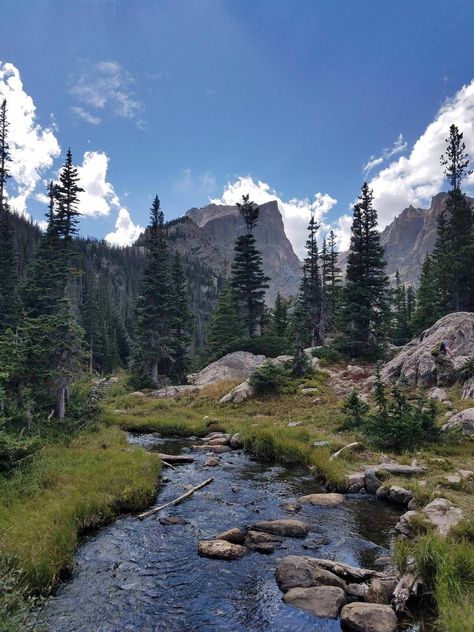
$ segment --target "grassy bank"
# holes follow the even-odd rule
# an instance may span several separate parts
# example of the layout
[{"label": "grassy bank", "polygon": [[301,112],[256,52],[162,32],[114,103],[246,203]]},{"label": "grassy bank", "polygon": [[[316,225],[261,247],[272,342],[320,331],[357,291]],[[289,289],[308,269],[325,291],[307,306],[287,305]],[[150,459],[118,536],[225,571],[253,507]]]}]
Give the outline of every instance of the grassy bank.
[{"label": "grassy bank", "polygon": [[160,464],[158,458],[140,449],[128,446],[123,432],[116,428],[102,428],[96,432],[84,434],[72,440],[47,445],[37,454],[29,465],[17,470],[7,478],[0,479],[0,555],[21,568],[28,587],[46,593],[65,570],[71,567],[80,532],[107,522],[120,512],[138,510],[153,501]]}]

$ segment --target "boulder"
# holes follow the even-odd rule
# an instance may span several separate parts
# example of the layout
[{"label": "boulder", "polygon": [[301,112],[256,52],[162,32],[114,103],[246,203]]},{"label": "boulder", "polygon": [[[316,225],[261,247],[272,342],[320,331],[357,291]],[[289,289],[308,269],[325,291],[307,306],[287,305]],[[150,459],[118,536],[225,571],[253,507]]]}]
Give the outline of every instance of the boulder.
[{"label": "boulder", "polygon": [[161,388],[157,390],[152,391],[148,397],[161,399],[162,398],[176,398],[185,395],[192,395],[198,393],[200,389],[196,386],[192,385],[178,385],[174,386],[166,386]]},{"label": "boulder", "polygon": [[217,458],[213,457],[210,457],[205,461],[204,466],[207,467],[215,467],[219,465],[220,463],[220,462]]},{"label": "boulder", "polygon": [[317,567],[327,571],[349,582],[361,582],[375,577],[386,578],[385,574],[374,570],[357,567],[355,567],[332,560],[321,558],[291,556],[285,559],[305,560],[311,567]]},{"label": "boulder", "polygon": [[289,590],[284,597],[284,603],[306,611],[317,617],[334,619],[337,618],[341,609],[346,603],[346,597],[345,592],[341,588],[330,586],[319,586],[306,588],[296,587]]},{"label": "boulder", "polygon": [[208,445],[214,445],[212,446],[219,445],[228,445],[228,439],[224,436],[220,437],[218,437],[210,439],[206,442]]},{"label": "boulder", "polygon": [[232,451],[230,447],[225,445],[217,445],[205,444],[203,445],[193,445],[192,448],[193,450],[205,452],[211,452],[216,454],[220,454]]},{"label": "boulder", "polygon": [[310,530],[310,526],[300,520],[290,519],[278,519],[276,520],[271,520],[261,521],[256,523],[250,527],[250,530],[257,531],[262,531],[285,537],[306,537],[306,536]]},{"label": "boulder", "polygon": [[212,540],[222,540],[236,544],[243,544],[245,539],[245,534],[238,528],[232,528],[225,531],[213,537]]},{"label": "boulder", "polygon": [[394,475],[407,476],[411,476],[425,473],[428,468],[416,465],[404,465],[396,463],[384,463],[380,465],[373,468],[376,475],[382,472],[387,472]]},{"label": "boulder", "polygon": [[[436,322],[433,326],[426,330],[417,338],[405,345],[397,355],[381,369],[381,378],[389,383],[403,374],[410,385],[427,387],[448,385],[456,381],[459,369],[465,362],[468,356],[474,356],[474,313],[468,312],[457,312],[446,315]],[[454,360],[448,357],[438,353],[441,340],[446,340],[454,355]]]},{"label": "boulder", "polygon": [[365,486],[368,493],[372,494],[376,494],[377,490],[381,487],[382,481],[377,477],[374,468],[367,468],[364,473],[365,479]]},{"label": "boulder", "polygon": [[254,550],[261,553],[272,553],[276,547],[278,547],[282,542],[282,538],[273,534],[260,531],[255,531],[249,530],[245,539],[245,546],[250,549]]},{"label": "boulder", "polygon": [[386,604],[390,604],[392,599],[393,594],[398,582],[394,576],[393,578],[373,578],[368,584],[368,589],[364,597],[364,600],[371,603]]},{"label": "boulder", "polygon": [[389,488],[388,495],[388,500],[394,503],[399,504],[406,506],[413,498],[412,492],[400,486],[393,485]]},{"label": "boulder", "polygon": [[474,376],[472,376],[464,382],[462,394],[461,400],[471,399],[474,399]]},{"label": "boulder", "polygon": [[247,380],[242,383],[238,385],[233,389],[226,395],[222,397],[219,401],[220,404],[226,404],[231,403],[238,404],[242,403],[253,396],[255,392],[254,389]]},{"label": "boulder", "polygon": [[161,524],[165,526],[184,525],[189,524],[189,521],[181,517],[177,516],[166,516],[164,517],[160,517],[159,520],[160,524]]},{"label": "boulder", "polygon": [[333,586],[345,589],[345,582],[339,577],[333,573],[320,567],[312,558],[304,556],[287,556],[280,561],[277,567],[276,574],[276,580],[279,587],[283,592],[295,587]]},{"label": "boulder", "polygon": [[232,436],[229,443],[230,443],[230,447],[233,449],[240,449],[244,446],[242,438],[240,433],[236,433],[232,435]]},{"label": "boulder", "polygon": [[344,605],[341,612],[341,624],[344,630],[352,632],[395,632],[398,626],[396,614],[390,606],[370,603],[356,603]]},{"label": "boulder", "polygon": [[437,387],[431,389],[430,390],[427,395],[428,399],[437,401],[442,402],[446,401],[448,398],[445,389]]},{"label": "boulder", "polygon": [[199,541],[198,550],[199,555],[206,557],[229,560],[237,559],[243,557],[248,550],[242,545],[232,543],[227,541],[214,539],[214,540]]},{"label": "boulder", "polygon": [[348,365],[346,371],[347,376],[351,378],[353,380],[360,380],[366,377],[367,373],[366,369],[363,368],[359,366],[353,365]]},{"label": "boulder", "polygon": [[342,494],[334,493],[322,493],[320,494],[312,494],[301,497],[298,501],[302,504],[307,504],[323,506],[332,507],[339,505],[344,501],[344,497]]},{"label": "boulder", "polygon": [[300,393],[303,395],[314,395],[318,393],[318,388],[312,387],[303,387],[305,388],[301,388]]},{"label": "boulder", "polygon": [[347,492],[352,493],[356,493],[365,487],[365,476],[363,472],[357,472],[355,473],[347,474],[345,478],[347,488]]},{"label": "boulder", "polygon": [[437,498],[424,507],[422,512],[440,535],[447,535],[452,527],[456,526],[462,519],[464,511],[452,504],[449,500],[442,498]]},{"label": "boulder", "polygon": [[244,380],[250,376],[255,369],[268,359],[263,355],[255,355],[249,352],[241,351],[237,351],[226,355],[218,360],[212,363],[197,373],[193,375],[193,384],[197,386],[204,386],[225,380],[235,380],[240,379]]},{"label": "boulder", "polygon": [[442,432],[453,431],[458,432],[464,436],[469,437],[474,437],[474,408],[469,408],[454,415],[442,426],[441,430]]}]

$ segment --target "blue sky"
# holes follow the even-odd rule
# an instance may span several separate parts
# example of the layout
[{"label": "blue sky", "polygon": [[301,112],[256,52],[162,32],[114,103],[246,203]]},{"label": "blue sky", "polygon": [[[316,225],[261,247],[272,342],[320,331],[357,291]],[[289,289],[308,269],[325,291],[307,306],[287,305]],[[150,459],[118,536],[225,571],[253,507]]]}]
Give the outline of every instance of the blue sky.
[{"label": "blue sky", "polygon": [[[70,146],[78,166],[83,163],[85,152],[90,152],[84,172],[89,181],[91,213],[82,220],[82,232],[100,237],[113,232],[120,211],[126,232],[131,225],[146,225],[151,197],[158,192],[167,218],[177,217],[193,206],[203,206],[211,198],[222,198],[226,185],[251,176],[260,202],[275,191],[285,208],[285,224],[296,249],[300,249],[311,203],[318,192],[315,208],[327,226],[346,214],[365,177],[372,179],[380,202],[382,225],[409,203],[424,203],[441,184],[438,165],[440,136],[448,119],[457,118],[474,150],[474,86],[473,3],[452,1],[300,0],[205,0],[139,1],[1,0],[0,17],[3,27],[1,61],[14,66],[21,80],[23,93],[31,97],[36,108],[31,124],[38,137],[50,130],[42,145],[35,188],[23,196],[28,212],[38,220],[44,210],[37,198],[44,180],[59,168],[64,151]],[[227,190],[226,202],[252,185],[246,180]],[[11,117],[21,116],[13,96],[10,85]],[[413,147],[438,122],[413,158]],[[372,159],[383,158],[366,175],[363,167]],[[437,172],[413,184],[420,170]],[[347,235],[347,217],[336,226]],[[3,82],[14,75],[4,67]],[[62,150],[59,156],[52,135]]]}]

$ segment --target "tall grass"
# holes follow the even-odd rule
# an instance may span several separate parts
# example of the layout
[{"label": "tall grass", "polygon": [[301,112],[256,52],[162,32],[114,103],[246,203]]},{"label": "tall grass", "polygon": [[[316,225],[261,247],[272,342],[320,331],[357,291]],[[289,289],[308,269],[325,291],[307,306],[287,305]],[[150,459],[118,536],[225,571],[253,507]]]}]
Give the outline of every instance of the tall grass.
[{"label": "tall grass", "polygon": [[48,592],[64,570],[71,566],[80,533],[86,529],[98,526],[110,520],[119,512],[138,510],[153,501],[160,465],[158,457],[128,445],[122,432],[115,428],[102,428],[98,432],[85,434],[69,442],[54,443],[43,448],[34,458],[31,464],[14,472],[9,478],[0,479],[0,557],[14,560],[16,566],[22,569],[24,577],[33,590]]}]

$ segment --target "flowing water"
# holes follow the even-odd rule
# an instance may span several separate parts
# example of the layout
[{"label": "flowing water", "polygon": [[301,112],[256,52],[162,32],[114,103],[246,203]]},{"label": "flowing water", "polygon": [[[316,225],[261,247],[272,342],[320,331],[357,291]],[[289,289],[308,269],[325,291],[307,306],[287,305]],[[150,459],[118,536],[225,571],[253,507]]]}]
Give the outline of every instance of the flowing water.
[{"label": "flowing water", "polygon": [[[349,564],[369,566],[376,557],[387,554],[392,529],[400,512],[368,496],[347,496],[344,504],[331,509],[305,505],[298,515],[285,512],[280,505],[306,494],[320,491],[306,469],[260,463],[241,451],[222,454],[220,467],[204,468],[205,454],[193,453],[196,462],[165,470],[156,501],[159,505],[177,497],[193,486],[212,476],[216,480],[184,502],[141,521],[134,515],[126,515],[86,539],[77,552],[75,568],[70,580],[60,585],[44,611],[50,632],[189,632],[193,631],[232,632],[331,632],[340,630],[339,621],[320,619],[284,604],[275,580],[275,566],[282,556],[297,554],[336,559]],[[283,517],[301,519],[312,526],[306,539],[285,539],[282,546],[269,555],[251,552],[240,560],[227,561],[204,558],[197,555],[197,542],[233,527],[246,527],[257,521]],[[161,440],[149,435],[131,437],[131,442],[169,453],[178,453],[189,448],[189,442],[181,440]],[[167,515],[186,519],[186,524],[164,525],[159,520]]]}]

